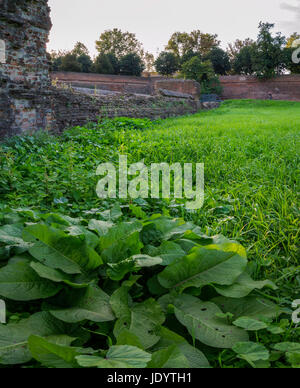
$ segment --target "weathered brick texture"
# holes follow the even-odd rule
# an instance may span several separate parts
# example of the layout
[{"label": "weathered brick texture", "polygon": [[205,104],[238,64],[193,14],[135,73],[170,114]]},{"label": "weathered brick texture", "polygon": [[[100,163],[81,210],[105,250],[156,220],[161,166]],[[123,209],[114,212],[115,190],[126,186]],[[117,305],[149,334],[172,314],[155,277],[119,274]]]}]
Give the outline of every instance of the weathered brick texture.
[{"label": "weathered brick texture", "polygon": [[295,101],[300,101],[300,75],[287,75],[266,81],[261,81],[255,77],[245,76],[225,76],[220,78],[223,89],[223,99],[267,99]]},{"label": "weathered brick texture", "polygon": [[[102,117],[112,117],[119,116],[161,118],[196,112],[199,108],[199,103],[193,100],[181,98],[164,98],[160,96],[153,97],[128,95],[127,93],[152,94],[153,86],[148,78],[128,77],[135,78],[130,80],[112,76],[115,90],[125,94],[121,96],[92,96],[58,88],[52,87],[49,71],[49,62],[46,50],[46,45],[51,26],[50,13],[47,0],[0,0],[0,33],[1,47],[6,47],[5,58],[1,54],[0,73],[0,137],[43,129],[59,132],[68,126],[83,124],[90,120],[94,121]],[[86,83],[94,82],[93,75],[81,75]],[[111,83],[106,81],[107,89]],[[72,77],[72,73],[66,76]]]}]

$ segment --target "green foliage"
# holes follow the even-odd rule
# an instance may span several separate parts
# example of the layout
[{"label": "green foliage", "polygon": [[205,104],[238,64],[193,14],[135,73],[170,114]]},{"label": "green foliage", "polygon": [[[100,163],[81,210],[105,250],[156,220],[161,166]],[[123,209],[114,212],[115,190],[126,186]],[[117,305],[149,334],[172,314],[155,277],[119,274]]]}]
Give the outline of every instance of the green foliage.
[{"label": "green foliage", "polygon": [[92,70],[93,63],[89,55],[85,54],[81,54],[77,59],[78,62],[81,66],[81,72],[86,73],[90,73]]},{"label": "green foliage", "polygon": [[191,79],[195,80],[201,84],[201,90],[203,94],[208,94],[212,93],[221,94],[222,90],[218,77],[216,77],[212,63],[208,60],[203,62],[198,56],[195,56],[187,62],[183,63],[181,72],[185,78]]},{"label": "green foliage", "polygon": [[142,60],[138,54],[134,53],[130,53],[120,58],[120,72],[122,75],[141,76],[141,75],[145,68],[145,66]]},{"label": "green foliage", "polygon": [[183,64],[182,69],[182,73],[186,78],[195,80],[200,83],[207,80],[212,79],[214,76],[214,70],[211,62],[209,61],[202,62],[199,57],[193,57],[191,60]]},{"label": "green foliage", "polygon": [[142,56],[143,52],[142,45],[137,39],[135,34],[127,32],[123,32],[116,28],[112,30],[108,30],[101,34],[99,39],[96,43],[96,47],[100,54],[106,54],[113,53],[119,60],[123,57],[129,54],[136,54]]},{"label": "green foliage", "polygon": [[89,73],[92,71],[93,63],[92,59],[89,55],[89,52],[86,46],[82,42],[77,42],[72,51],[68,52],[63,51],[55,52],[51,52],[51,67],[52,71],[56,71],[79,72]]},{"label": "green foliage", "polygon": [[72,72],[81,72],[81,68],[82,70],[80,63],[78,63],[76,55],[69,53],[70,54],[66,54],[61,60],[61,64],[58,70]]},{"label": "green foliage", "polygon": [[164,76],[170,76],[174,74],[178,69],[179,71],[179,62],[178,58],[175,54],[166,51],[161,53],[160,54],[157,59],[156,58],[155,65],[156,71],[160,74]]},{"label": "green foliage", "polygon": [[190,33],[182,32],[175,32],[171,37],[166,48],[169,51],[173,52],[177,57],[181,57],[191,51],[200,55],[207,55],[213,47],[218,47],[220,43],[217,35],[210,34],[204,33],[199,30],[195,30]]},{"label": "green foliage", "polygon": [[[194,352],[200,352],[202,364],[209,365],[201,351],[201,344],[220,349],[231,348],[237,344],[248,340],[248,332],[235,326],[247,326],[247,330],[253,330],[253,325],[240,324],[241,319],[231,324],[217,316],[222,310],[202,293],[202,286],[233,285],[245,270],[247,262],[245,250],[238,244],[220,237],[210,239],[200,233],[196,225],[157,214],[140,221],[133,219],[124,221],[122,212],[98,234],[97,219],[88,221],[83,218],[72,219],[53,214],[43,214],[34,212],[35,222],[23,229],[23,237],[15,241],[15,236],[3,239],[4,247],[22,246],[23,257],[16,256],[13,248],[0,269],[0,297],[10,300],[23,302],[36,301],[34,306],[24,305],[25,309],[31,310],[30,318],[16,324],[0,325],[0,363],[7,365],[18,364],[30,361],[33,366],[37,362],[46,367],[62,368],[67,367],[147,367],[177,367],[181,365],[192,367],[188,353],[193,351],[186,348],[187,344],[182,340],[172,346],[160,344],[159,350],[152,350],[163,338],[163,330],[174,330],[172,322],[175,317],[182,326],[186,327],[191,337],[200,341]],[[108,347],[103,358],[103,350],[72,345],[78,339],[85,344],[84,338],[70,336],[69,324],[89,330],[92,326],[91,334],[100,329],[107,322],[107,335],[115,345]],[[163,263],[163,258],[143,253],[151,251],[145,241],[152,228],[160,232],[160,239],[151,243],[162,247],[166,255],[170,249],[169,263]],[[7,212],[12,217],[20,217],[17,224],[10,223],[3,226],[26,225],[33,215],[25,209]],[[182,240],[192,240],[194,247],[179,256],[173,257],[173,246],[166,243],[180,244]],[[135,264],[117,278],[111,275],[111,263],[120,264],[125,260]],[[153,275],[157,273],[163,296],[157,300],[156,289],[144,287]],[[10,341],[14,341],[21,340],[22,350],[16,344],[14,353],[10,354]],[[198,298],[182,292],[191,288],[198,289]],[[49,329],[43,328],[43,319],[51,316]],[[165,299],[174,306],[173,310],[165,311]],[[93,248],[97,251],[92,258],[90,252]],[[32,322],[40,325],[36,332]],[[135,345],[119,345],[127,341]],[[61,325],[59,332],[54,326]],[[6,229],[7,237],[10,229]],[[19,243],[24,238],[24,244]]]},{"label": "green foliage", "polygon": [[115,70],[113,65],[108,54],[99,54],[96,58],[94,62],[93,68],[93,72],[100,74],[115,74]]},{"label": "green foliage", "polygon": [[273,38],[271,31],[274,27],[274,24],[264,23],[259,23],[259,31],[258,38],[251,55],[254,73],[260,78],[267,79],[282,74],[286,66],[284,58],[284,52],[283,48],[286,42],[286,38],[279,33]]},{"label": "green foliage", "polygon": [[218,47],[213,47],[207,56],[204,57],[204,60],[208,60],[212,63],[214,70],[215,74],[220,75],[225,75],[231,70],[231,66],[229,57],[227,53],[225,51]]},{"label": "green foliage", "polygon": [[[0,325],[0,366],[19,365],[27,367],[97,367],[122,365],[156,367],[235,367],[297,367],[299,363],[299,331],[291,322],[291,302],[299,298],[298,228],[297,193],[297,162],[299,115],[299,103],[267,101],[227,101],[217,110],[186,117],[156,122],[120,118],[69,130],[57,138],[43,133],[11,139],[0,146],[0,297],[6,301],[8,325]],[[204,161],[206,166],[206,196],[204,207],[196,212],[185,211],[183,199],[175,201],[143,199],[119,202],[99,200],[95,194],[97,179],[95,172],[100,162],[117,162],[119,153],[127,153],[130,163],[145,160],[146,164],[165,161],[195,162]]]},{"label": "green foliage", "polygon": [[241,48],[237,55],[236,56],[233,61],[233,67],[234,73],[238,74],[249,75],[253,75],[254,71],[253,65],[252,62],[252,54],[254,49],[254,45],[250,46],[246,46]]}]

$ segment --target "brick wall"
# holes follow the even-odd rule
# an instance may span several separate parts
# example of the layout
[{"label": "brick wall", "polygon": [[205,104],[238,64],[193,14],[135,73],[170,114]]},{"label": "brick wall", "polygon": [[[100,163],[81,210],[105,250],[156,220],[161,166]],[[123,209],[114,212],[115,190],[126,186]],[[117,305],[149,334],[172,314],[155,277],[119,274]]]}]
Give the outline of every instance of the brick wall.
[{"label": "brick wall", "polygon": [[300,101],[300,75],[287,75],[266,81],[259,81],[256,77],[244,76],[225,76],[220,78],[223,89],[223,99],[268,99],[271,93],[273,100],[281,100]]},{"label": "brick wall", "polygon": [[78,73],[70,72],[53,72],[51,75],[52,80],[55,80],[66,83],[74,87],[89,88],[94,88],[102,90],[123,93],[130,93],[150,95],[157,94],[161,88],[162,89],[168,90],[184,94],[190,95],[196,99],[199,99],[200,95],[200,86],[197,82],[189,80],[174,79],[170,79],[162,77],[144,77],[122,76],[95,74]]},{"label": "brick wall", "polygon": [[8,133],[14,134],[24,130],[31,130],[48,125],[47,124],[49,110],[44,97],[39,93],[50,85],[49,66],[46,50],[46,44],[51,24],[47,0],[0,0],[0,38],[5,44],[5,55],[0,64],[0,137]]},{"label": "brick wall", "polygon": [[196,113],[200,107],[198,101],[188,99],[172,98],[168,98],[160,96],[147,96],[129,95],[93,96],[69,90],[62,90],[54,88],[47,91],[51,102],[52,115],[51,118],[51,129],[57,133],[61,132],[66,128],[72,126],[82,125],[89,121],[96,122],[101,118],[126,117],[158,119]]},{"label": "brick wall", "polygon": [[[113,96],[93,96],[59,88],[52,87],[49,71],[49,63],[46,51],[46,45],[51,26],[50,13],[47,0],[0,0],[0,138],[26,132],[32,132],[40,129],[58,132],[71,125],[81,125],[89,121],[96,121],[101,117],[113,117],[117,116],[161,118],[191,113],[195,113],[200,107],[197,101],[179,97],[173,98],[158,96],[151,96],[153,89],[152,79],[148,78],[130,77],[98,76],[91,74],[80,74],[66,73],[60,75],[69,83],[77,82],[90,88],[95,83],[105,89],[119,91],[121,95]],[[137,92],[140,96],[132,95]]]}]

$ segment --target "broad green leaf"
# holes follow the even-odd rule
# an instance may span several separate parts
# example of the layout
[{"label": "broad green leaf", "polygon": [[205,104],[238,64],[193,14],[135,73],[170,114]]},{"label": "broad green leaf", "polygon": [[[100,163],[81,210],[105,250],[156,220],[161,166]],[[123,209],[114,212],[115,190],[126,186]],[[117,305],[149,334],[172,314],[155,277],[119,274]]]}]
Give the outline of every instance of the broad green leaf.
[{"label": "broad green leaf", "polygon": [[22,236],[23,226],[22,224],[14,224],[10,225],[5,225],[0,227],[0,243],[2,243],[9,246],[15,246],[20,247],[25,249],[29,248],[30,244],[29,244],[23,240]]},{"label": "broad green leaf", "polygon": [[245,317],[241,317],[232,323],[236,326],[244,329],[248,331],[257,331],[265,329],[269,326],[265,323],[260,321],[253,318]]},{"label": "broad green leaf", "polygon": [[294,368],[300,368],[300,351],[296,352],[289,352],[286,354],[287,360],[292,366]]},{"label": "broad green leaf", "polygon": [[101,257],[92,249],[87,246],[86,242],[74,236],[67,236],[64,232],[42,224],[38,224],[26,227],[23,233],[24,239],[31,242],[35,241],[35,244],[31,247],[29,251],[32,256],[47,266],[54,269],[59,269],[68,274],[78,274],[82,272],[91,271],[99,267],[102,263]]},{"label": "broad green leaf", "polygon": [[118,288],[112,295],[110,299],[110,304],[112,309],[114,313],[117,318],[125,318],[129,320],[131,312],[130,307],[132,306],[132,302],[131,298],[129,294],[129,288],[124,286]]},{"label": "broad green leaf", "polygon": [[31,354],[33,358],[40,362],[44,366],[50,368],[58,368],[62,369],[69,368],[76,368],[77,364],[75,358],[75,357],[81,355],[82,349],[64,345],[58,344],[36,335],[31,335],[28,340],[28,346]]},{"label": "broad green leaf", "polygon": [[0,269],[0,295],[9,299],[20,301],[29,301],[48,298],[55,295],[60,291],[61,287],[54,283],[40,277],[30,266],[29,262],[26,260],[20,260],[14,263],[10,263],[6,266]]},{"label": "broad green leaf", "polygon": [[99,243],[99,237],[95,234],[86,229],[84,226],[77,225],[73,225],[66,229],[66,233],[67,231],[69,235],[74,236],[80,236],[85,240],[87,244],[90,248],[95,249]]},{"label": "broad green leaf", "polygon": [[116,339],[117,341],[116,345],[128,345],[137,347],[141,349],[143,349],[143,346],[140,341],[138,337],[133,333],[126,329],[125,329],[121,331]]},{"label": "broad green leaf", "polygon": [[115,325],[114,332],[116,338],[124,329],[128,329],[129,331],[137,336],[144,349],[148,349],[157,343],[160,338],[158,333],[165,320],[165,317],[158,303],[154,299],[149,299],[144,302],[136,304],[132,307],[130,307],[123,305],[122,310],[122,314],[119,315],[119,318]]},{"label": "broad green leaf", "polygon": [[285,330],[282,328],[278,326],[274,325],[270,325],[267,329],[271,334],[277,335],[285,333]]},{"label": "broad green leaf", "polygon": [[161,257],[154,257],[146,255],[141,254],[139,255],[135,255],[131,258],[135,261],[137,266],[142,268],[147,267],[152,267],[158,265],[162,265],[162,261],[163,261]]},{"label": "broad green leaf", "polygon": [[106,262],[111,263],[117,263],[121,261],[129,258],[134,255],[139,254],[143,245],[140,241],[139,234],[142,228],[142,224],[137,221],[133,222],[124,222],[117,225],[109,229],[108,233],[100,237],[100,243],[99,248],[102,256]]},{"label": "broad green leaf", "polygon": [[156,352],[152,354],[152,358],[147,367],[150,368],[187,368],[191,367],[187,359],[176,345],[157,351]]},{"label": "broad green leaf", "polygon": [[161,265],[166,266],[172,264],[172,263],[181,259],[185,256],[185,251],[176,243],[172,241],[164,241],[161,245],[160,247],[154,249],[153,254],[150,255],[159,257],[163,260],[162,261]]},{"label": "broad green leaf", "polygon": [[241,245],[233,243],[218,245],[213,245],[197,248],[193,248],[189,255],[177,262],[167,267],[163,272],[159,274],[158,279],[162,286],[166,288],[176,288],[181,291],[189,287],[202,287],[209,284],[228,285],[233,284],[238,277],[244,272],[247,264],[246,253],[244,249]]},{"label": "broad green leaf", "polygon": [[50,311],[53,316],[65,322],[71,323],[75,323],[80,322],[84,320],[89,320],[93,322],[102,322],[113,321],[115,317],[109,303],[109,296],[96,286],[89,286],[84,292],[82,296],[78,300],[74,300],[73,304],[70,307],[57,309],[51,309]]},{"label": "broad green leaf", "polygon": [[272,347],[276,350],[283,352],[300,352],[300,343],[286,342],[282,342],[284,343],[279,343],[273,346],[275,347]]},{"label": "broad green leaf", "polygon": [[168,290],[161,286],[157,278],[157,275],[154,276],[148,280],[147,285],[149,290],[152,295],[159,296],[166,294],[168,291]]},{"label": "broad green leaf", "polygon": [[88,227],[89,229],[97,232],[100,237],[101,237],[107,234],[110,228],[111,228],[115,225],[111,222],[103,221],[92,219],[89,223]]},{"label": "broad green leaf", "polygon": [[278,317],[282,314],[282,310],[279,306],[268,300],[262,297],[248,297],[239,299],[235,299],[222,297],[213,298],[213,302],[217,304],[225,314],[229,312],[233,314],[235,319],[245,316],[256,319],[265,318],[274,318]]},{"label": "broad green leaf", "polygon": [[162,326],[159,334],[161,338],[157,344],[152,349],[152,351],[156,351],[164,349],[171,346],[176,345],[184,356],[186,357],[189,363],[189,368],[209,368],[210,366],[208,361],[203,353],[198,349],[189,344],[184,338],[180,336],[176,333]]},{"label": "broad green leaf", "polygon": [[84,284],[76,283],[72,275],[68,275],[61,271],[50,268],[38,262],[31,262],[30,265],[31,267],[41,278],[50,280],[53,282],[60,283],[64,283],[68,285],[73,288],[85,288],[90,284],[86,283]]},{"label": "broad green leaf", "polygon": [[151,359],[151,355],[148,353],[136,347],[123,345],[121,346],[112,346],[107,353],[105,358],[98,357],[92,356],[80,356],[76,357],[78,364],[83,367],[111,368],[145,368],[147,364]]},{"label": "broad green leaf", "polygon": [[263,281],[254,281],[249,274],[245,272],[239,277],[233,285],[229,286],[214,286],[217,292],[221,295],[231,298],[242,298],[248,296],[253,290],[258,289],[262,289],[266,287],[275,290],[277,289],[276,285],[271,281],[267,280]]},{"label": "broad green leaf", "polygon": [[249,363],[254,367],[256,367],[254,363],[254,362],[261,361],[265,361],[269,360],[270,354],[268,350],[262,345],[257,343],[249,342],[242,342],[234,345],[233,348],[234,352],[237,353],[238,357],[242,359],[243,359]]},{"label": "broad green leaf", "polygon": [[127,274],[132,272],[136,272],[140,269],[136,267],[136,261],[131,258],[128,259],[124,260],[123,260],[117,263],[107,263],[108,267],[109,267],[107,270],[107,274],[109,278],[115,281],[119,281],[123,279]]},{"label": "broad green leaf", "polygon": [[81,218],[73,218],[69,216],[55,213],[47,213],[49,214],[45,214],[41,215],[41,218],[49,225],[56,224],[66,226],[79,225],[82,220]]},{"label": "broad green leaf", "polygon": [[224,320],[216,317],[216,314],[221,313],[221,310],[214,304],[210,302],[203,302],[197,298],[189,295],[180,295],[175,301],[175,314],[180,323],[186,327],[192,337],[209,346],[219,348],[232,348],[236,343],[249,340],[248,335],[245,331],[230,325]]},{"label": "broad green leaf", "polygon": [[36,335],[45,337],[61,335],[67,335],[74,338],[79,337],[84,341],[82,343],[87,340],[87,336],[85,332],[81,330],[78,330],[77,326],[73,325],[68,325],[58,320],[46,312],[42,312],[33,315],[29,318],[21,321],[17,324],[0,325],[0,364],[9,365],[16,365],[25,363],[31,360],[32,357],[28,349],[28,338],[32,335]]}]

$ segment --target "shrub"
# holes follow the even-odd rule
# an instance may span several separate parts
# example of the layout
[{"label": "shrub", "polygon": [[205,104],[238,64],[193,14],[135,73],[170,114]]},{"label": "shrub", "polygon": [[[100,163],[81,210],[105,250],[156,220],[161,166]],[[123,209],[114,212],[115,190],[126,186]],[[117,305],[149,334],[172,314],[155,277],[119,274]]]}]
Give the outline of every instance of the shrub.
[{"label": "shrub", "polygon": [[129,54],[128,54],[121,58],[120,63],[120,73],[123,75],[137,76],[141,76],[142,72],[144,71],[145,67],[141,58],[137,54],[133,53]]},{"label": "shrub", "polygon": [[159,56],[155,62],[155,67],[157,72],[162,75],[165,76],[170,76],[174,74],[178,69],[179,71],[180,64],[179,66],[179,61],[178,57],[174,54],[170,52],[161,52]]}]

